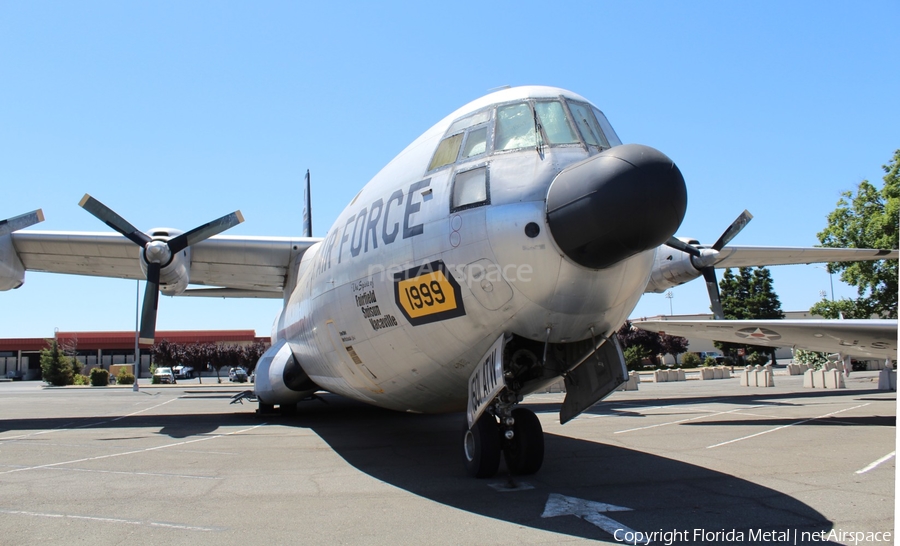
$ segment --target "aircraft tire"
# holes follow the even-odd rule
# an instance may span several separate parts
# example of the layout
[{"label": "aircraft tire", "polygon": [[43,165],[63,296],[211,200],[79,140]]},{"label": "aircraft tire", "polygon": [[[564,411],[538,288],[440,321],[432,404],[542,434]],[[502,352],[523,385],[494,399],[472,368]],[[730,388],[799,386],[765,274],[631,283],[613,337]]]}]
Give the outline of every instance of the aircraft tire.
[{"label": "aircraft tire", "polygon": [[484,413],[475,423],[470,430],[464,421],[463,448],[463,457],[466,470],[469,477],[482,478],[488,478],[494,476],[499,468],[501,448],[500,437],[500,431],[498,423],[493,415]]},{"label": "aircraft tire", "polygon": [[544,440],[542,428],[539,419],[531,410],[519,407],[511,411],[515,422],[513,426],[514,435],[512,439],[504,441],[503,450],[507,467],[512,474],[521,475],[535,474],[542,466],[544,455]]}]

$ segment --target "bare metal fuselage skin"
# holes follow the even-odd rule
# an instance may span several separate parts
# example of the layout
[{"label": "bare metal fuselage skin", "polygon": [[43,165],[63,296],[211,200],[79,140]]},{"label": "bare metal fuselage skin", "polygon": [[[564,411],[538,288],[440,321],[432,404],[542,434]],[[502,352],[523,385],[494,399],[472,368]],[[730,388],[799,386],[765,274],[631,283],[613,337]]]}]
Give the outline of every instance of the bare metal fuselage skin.
[{"label": "bare metal fuselage skin", "polygon": [[[527,87],[493,93],[454,112],[413,142],[367,184],[340,215],[322,242],[307,250],[297,266],[295,283],[273,330],[273,344],[284,339],[303,370],[318,387],[355,399],[400,411],[439,412],[464,410],[467,399],[467,380],[480,358],[503,331],[541,342],[562,343],[610,335],[625,321],[644,291],[653,266],[655,250],[643,251],[602,269],[583,267],[562,253],[547,226],[547,191],[558,172],[597,153],[586,146],[544,146],[490,154],[429,171],[435,151],[451,124],[468,113],[495,104],[537,97],[584,99],[563,89]],[[454,175],[483,165],[489,173],[489,204],[453,211],[451,205]],[[278,368],[262,364],[257,371],[257,395],[268,404],[292,403],[306,395],[286,389]]]}]

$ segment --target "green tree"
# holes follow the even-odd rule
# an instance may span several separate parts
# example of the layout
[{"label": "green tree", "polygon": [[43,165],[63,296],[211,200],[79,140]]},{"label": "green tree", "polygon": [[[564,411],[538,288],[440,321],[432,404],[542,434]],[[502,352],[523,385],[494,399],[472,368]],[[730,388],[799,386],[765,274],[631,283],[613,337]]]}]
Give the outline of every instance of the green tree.
[{"label": "green tree", "polygon": [[[725,319],[736,320],[761,319],[784,319],[780,301],[774,290],[770,271],[766,267],[754,268],[745,267],[739,269],[739,275],[735,276],[730,269],[726,270],[720,285],[720,293]],[[774,348],[735,343],[721,342],[715,342],[715,346],[727,354],[731,354],[742,348],[749,353],[768,353],[775,362]]]},{"label": "green tree", "polygon": [[[823,247],[897,249],[900,242],[898,219],[900,215],[900,150],[896,150],[890,163],[882,167],[885,173],[883,186],[880,190],[866,180],[860,182],[855,193],[851,191],[844,192],[837,204],[837,208],[828,215],[828,226],[817,235]],[[861,262],[841,262],[828,264],[829,273],[839,272],[842,281],[857,287],[859,297],[855,300],[843,300],[832,302],[824,299],[813,306],[809,311],[830,318],[837,318],[840,312],[846,318],[868,318],[874,315],[889,318],[898,318],[898,265],[893,259]]]},{"label": "green tree", "polygon": [[74,385],[74,373],[70,358],[64,355],[55,339],[47,341],[51,346],[42,350],[40,359],[42,371],[42,379],[52,385],[57,386]]}]

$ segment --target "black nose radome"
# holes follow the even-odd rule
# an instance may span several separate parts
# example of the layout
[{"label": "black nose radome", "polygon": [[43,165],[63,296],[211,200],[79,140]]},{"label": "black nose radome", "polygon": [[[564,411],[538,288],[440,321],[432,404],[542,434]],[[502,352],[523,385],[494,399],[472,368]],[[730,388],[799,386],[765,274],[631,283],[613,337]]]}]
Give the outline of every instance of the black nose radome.
[{"label": "black nose radome", "polygon": [[673,235],[683,219],[687,203],[687,192],[682,174],[672,160],[658,150],[642,145],[629,144],[614,147],[561,171],[551,184],[547,197],[548,225],[554,240],[567,256],[578,264],[595,269],[602,269],[638,253],[661,245]]}]

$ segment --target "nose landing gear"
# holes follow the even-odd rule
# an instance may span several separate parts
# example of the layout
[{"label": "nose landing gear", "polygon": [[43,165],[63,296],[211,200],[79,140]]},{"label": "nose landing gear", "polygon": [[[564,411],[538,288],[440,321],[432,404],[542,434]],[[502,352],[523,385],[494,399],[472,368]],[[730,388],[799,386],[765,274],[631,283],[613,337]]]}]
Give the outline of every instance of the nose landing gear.
[{"label": "nose landing gear", "polygon": [[464,465],[469,476],[479,478],[489,478],[496,474],[499,468],[501,451],[505,459],[507,468],[512,475],[526,475],[536,473],[542,465],[544,454],[544,441],[542,428],[536,415],[531,410],[521,407],[507,406],[497,403],[489,411],[485,411],[470,429],[464,423],[463,445]]}]

